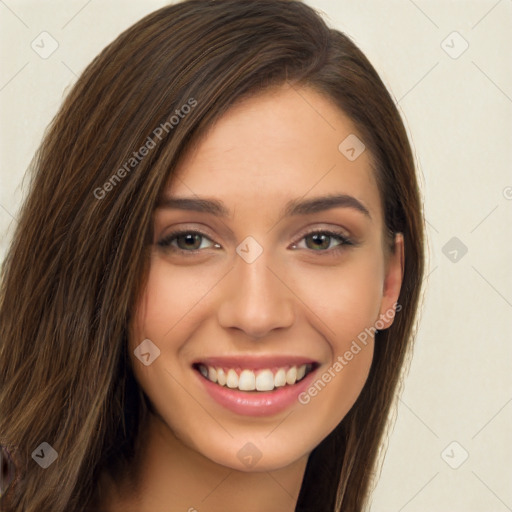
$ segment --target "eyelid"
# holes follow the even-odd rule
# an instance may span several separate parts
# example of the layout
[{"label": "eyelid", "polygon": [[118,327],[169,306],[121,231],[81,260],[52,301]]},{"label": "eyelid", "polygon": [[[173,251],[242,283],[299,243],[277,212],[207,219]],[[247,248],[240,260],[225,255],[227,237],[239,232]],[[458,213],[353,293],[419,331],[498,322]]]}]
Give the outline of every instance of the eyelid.
[{"label": "eyelid", "polygon": [[327,225],[323,224],[314,224],[306,227],[302,229],[296,237],[297,242],[306,236],[317,233],[330,233],[334,235],[339,236],[345,239],[352,241],[352,237],[348,231],[340,226]]},{"label": "eyelid", "polygon": [[208,227],[201,223],[177,223],[170,225],[166,226],[165,230],[161,231],[166,233],[158,237],[156,241],[165,239],[172,235],[176,236],[177,234],[192,233],[196,233],[201,235],[213,241],[215,237],[214,233]]}]

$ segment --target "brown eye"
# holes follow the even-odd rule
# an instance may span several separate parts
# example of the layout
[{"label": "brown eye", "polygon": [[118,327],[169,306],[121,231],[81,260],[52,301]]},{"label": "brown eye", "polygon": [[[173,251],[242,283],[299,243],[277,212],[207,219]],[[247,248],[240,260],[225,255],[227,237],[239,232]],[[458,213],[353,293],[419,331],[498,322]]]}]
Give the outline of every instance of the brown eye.
[{"label": "brown eye", "polygon": [[157,243],[159,246],[165,249],[184,252],[191,252],[198,251],[202,249],[214,247],[218,248],[221,247],[210,240],[205,234],[197,231],[192,231],[179,231],[173,232],[167,235]]},{"label": "brown eye", "polygon": [[[356,245],[351,240],[341,233],[322,230],[320,231],[315,231],[307,234],[301,239],[301,243],[295,245],[295,248],[303,248],[322,253],[330,253],[339,250],[343,250],[344,246],[351,245]],[[304,246],[301,247],[302,240],[304,240]]]},{"label": "brown eye", "polygon": [[[316,250],[321,249],[328,249],[330,245],[332,237],[330,235],[314,233],[305,237],[306,242],[306,246],[310,249]],[[308,244],[308,241],[311,241],[311,244]]]},{"label": "brown eye", "polygon": [[196,250],[200,248],[202,239],[202,235],[190,233],[189,234],[179,235],[175,237],[176,241],[176,245],[181,249],[186,250]]}]

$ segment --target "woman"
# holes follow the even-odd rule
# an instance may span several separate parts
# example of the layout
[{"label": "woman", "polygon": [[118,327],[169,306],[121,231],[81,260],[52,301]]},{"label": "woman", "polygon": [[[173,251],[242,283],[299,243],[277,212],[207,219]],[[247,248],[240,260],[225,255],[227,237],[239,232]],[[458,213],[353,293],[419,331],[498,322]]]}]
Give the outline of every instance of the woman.
[{"label": "woman", "polygon": [[359,511],[367,505],[386,424],[413,335],[424,269],[422,210],[409,142],[395,104],[368,60],[346,36],[328,27],[312,9],[297,1],[188,0],[151,13],[117,38],[85,70],[54,119],[35,160],[33,180],[3,269],[0,311],[0,442],[17,470],[1,500],[2,511],[152,510]]}]

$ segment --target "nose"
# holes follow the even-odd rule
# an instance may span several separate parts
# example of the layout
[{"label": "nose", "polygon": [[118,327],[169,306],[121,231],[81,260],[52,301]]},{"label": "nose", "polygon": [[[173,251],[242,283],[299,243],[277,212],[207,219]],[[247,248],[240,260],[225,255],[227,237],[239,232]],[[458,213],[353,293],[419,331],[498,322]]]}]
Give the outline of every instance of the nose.
[{"label": "nose", "polygon": [[286,284],[286,278],[270,268],[264,253],[255,261],[248,263],[241,258],[236,259],[234,268],[229,273],[223,287],[218,312],[218,322],[224,329],[236,329],[242,331],[248,336],[255,339],[265,337],[274,330],[290,327],[294,323],[295,315],[294,308],[293,293]]}]

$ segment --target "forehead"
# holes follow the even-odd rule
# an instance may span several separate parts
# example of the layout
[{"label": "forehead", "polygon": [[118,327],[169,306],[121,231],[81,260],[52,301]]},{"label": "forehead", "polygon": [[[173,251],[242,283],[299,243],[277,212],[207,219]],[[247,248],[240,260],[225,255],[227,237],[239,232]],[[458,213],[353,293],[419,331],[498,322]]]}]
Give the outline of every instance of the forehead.
[{"label": "forehead", "polygon": [[273,210],[291,199],[329,194],[349,194],[360,200],[377,220],[381,217],[380,199],[369,150],[364,150],[354,161],[352,151],[346,152],[352,145],[358,153],[362,148],[353,144],[362,139],[351,120],[327,98],[309,88],[299,88],[285,85],[251,97],[236,105],[217,121],[195,146],[183,157],[170,181],[166,194],[176,196],[185,196],[217,197],[227,204],[228,208],[239,211],[251,208]]}]

